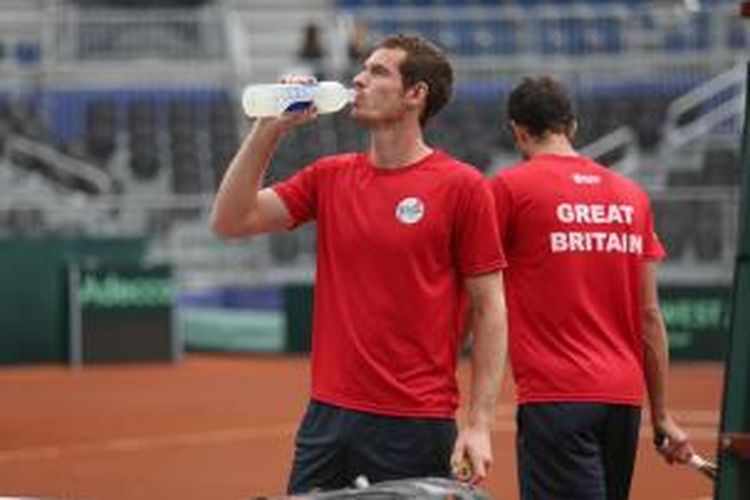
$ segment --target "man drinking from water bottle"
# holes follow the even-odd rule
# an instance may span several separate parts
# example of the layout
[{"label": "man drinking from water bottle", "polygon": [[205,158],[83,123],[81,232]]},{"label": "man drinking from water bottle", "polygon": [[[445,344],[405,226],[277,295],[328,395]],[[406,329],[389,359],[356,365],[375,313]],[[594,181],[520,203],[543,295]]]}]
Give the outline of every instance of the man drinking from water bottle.
[{"label": "man drinking from water bottle", "polygon": [[[452,464],[469,461],[472,483],[484,478],[491,463],[490,431],[505,355],[505,313],[500,270],[505,264],[498,237],[491,191],[479,171],[424,143],[423,126],[448,102],[452,87],[452,69],[443,52],[422,37],[395,35],[382,39],[353,80],[355,95],[350,115],[370,131],[370,147],[366,152],[322,157],[279,184],[261,189],[263,173],[285,133],[316,118],[316,109],[258,119],[231,162],[218,191],[211,220],[217,234],[233,237],[288,230],[312,220],[317,221],[317,271],[312,339],[312,385],[310,402],[296,437],[294,460],[288,486],[288,493],[348,487],[361,474],[371,482],[425,476],[450,477]],[[458,353],[466,330],[473,332],[473,371],[466,425],[458,432],[454,418],[459,399],[455,373]],[[305,83],[311,80],[292,76],[286,83]]]}]

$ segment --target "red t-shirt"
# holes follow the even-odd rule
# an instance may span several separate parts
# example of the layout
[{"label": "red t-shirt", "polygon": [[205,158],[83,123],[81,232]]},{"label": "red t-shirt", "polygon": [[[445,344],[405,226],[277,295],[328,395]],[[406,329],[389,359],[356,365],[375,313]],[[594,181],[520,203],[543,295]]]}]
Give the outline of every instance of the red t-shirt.
[{"label": "red t-shirt", "polygon": [[645,259],[660,259],[666,254],[654,232],[650,204],[646,193],[635,183],[585,158],[544,154],[500,172],[492,181],[497,207],[501,240],[510,266],[504,271],[509,327],[509,350],[519,403],[566,401],[582,401],[641,405],[644,393],[643,350],[640,298],[641,263]]},{"label": "red t-shirt", "polygon": [[289,209],[294,226],[313,219],[317,219],[317,263],[312,346],[312,398],[346,408],[396,416],[453,417],[458,401],[455,373],[457,354],[462,337],[465,300],[463,278],[496,271],[504,266],[489,183],[477,170],[439,151],[414,164],[394,170],[375,168],[364,154],[348,154],[322,158],[273,188]]}]

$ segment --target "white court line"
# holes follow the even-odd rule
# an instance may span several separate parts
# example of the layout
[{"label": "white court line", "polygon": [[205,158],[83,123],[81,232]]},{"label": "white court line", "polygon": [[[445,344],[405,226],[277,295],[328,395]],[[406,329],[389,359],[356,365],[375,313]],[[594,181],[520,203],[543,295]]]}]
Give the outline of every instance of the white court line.
[{"label": "white court line", "polygon": [[54,460],[66,457],[105,452],[131,452],[149,449],[194,446],[213,445],[239,442],[271,437],[282,437],[293,434],[298,424],[287,423],[274,425],[255,427],[244,427],[231,429],[202,431],[167,435],[109,439],[77,444],[23,448],[12,450],[0,451],[0,463],[9,463],[27,461]]},{"label": "white court line", "polygon": [[[0,464],[33,461],[57,460],[74,456],[107,453],[137,452],[152,449],[201,446],[243,442],[272,437],[285,437],[292,436],[298,426],[298,422],[271,425],[202,431],[166,435],[108,439],[77,444],[31,447],[0,451]],[[716,440],[718,431],[718,414],[714,412],[679,412],[683,428],[693,440]],[[498,411],[500,415],[493,426],[493,433],[515,433],[516,429],[514,417],[515,407],[506,405]],[[640,439],[650,441],[653,435],[645,417]],[[692,421],[699,425],[687,425]]]}]

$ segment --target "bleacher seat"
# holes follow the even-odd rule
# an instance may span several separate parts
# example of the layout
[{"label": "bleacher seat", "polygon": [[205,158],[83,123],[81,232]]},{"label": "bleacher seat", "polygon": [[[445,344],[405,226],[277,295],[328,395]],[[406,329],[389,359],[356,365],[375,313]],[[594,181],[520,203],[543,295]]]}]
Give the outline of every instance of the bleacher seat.
[{"label": "bleacher seat", "polygon": [[117,123],[117,111],[115,103],[109,100],[93,100],[87,105],[86,112],[86,123],[85,127],[86,133],[86,146],[89,156],[101,165],[104,165],[114,151],[115,146]]},{"label": "bleacher seat", "polygon": [[709,148],[706,152],[704,158],[703,174],[702,185],[709,186],[720,186],[731,187],[739,185],[740,181],[740,161],[737,149],[732,149],[725,147],[720,148]]},{"label": "bleacher seat", "polygon": [[236,119],[236,105],[226,97],[218,99],[209,104],[209,133],[211,162],[214,179],[214,187],[217,187],[222,177],[224,170],[237,150],[239,142]]},{"label": "bleacher seat", "polygon": [[16,62],[21,66],[26,66],[39,64],[42,56],[40,43],[38,41],[30,40],[21,40],[15,44],[15,54]]},{"label": "bleacher seat", "polygon": [[720,212],[720,206],[713,200],[708,201],[694,201],[693,212],[696,218],[692,221],[693,229],[693,243],[696,258],[700,261],[715,261],[720,258],[722,251],[722,242],[721,238],[722,230],[719,223],[722,219]]},{"label": "bleacher seat", "polygon": [[603,53],[607,54],[616,53],[622,50],[622,26],[619,18],[601,18],[594,20],[588,31],[587,45],[593,53]]},{"label": "bleacher seat", "polygon": [[653,205],[656,232],[666,248],[668,260],[681,260],[686,254],[687,249],[691,242],[694,206],[688,202],[679,200],[654,200]]},{"label": "bleacher seat", "polygon": [[727,39],[726,42],[730,48],[737,49],[741,49],[750,46],[750,28],[748,28],[747,23],[744,19],[731,19],[728,32],[726,34]]},{"label": "bleacher seat", "polygon": [[153,179],[158,173],[160,164],[158,155],[157,136],[157,111],[156,104],[149,100],[138,100],[127,104],[127,127],[129,143],[130,161],[129,165],[135,177],[140,180],[145,181]]}]

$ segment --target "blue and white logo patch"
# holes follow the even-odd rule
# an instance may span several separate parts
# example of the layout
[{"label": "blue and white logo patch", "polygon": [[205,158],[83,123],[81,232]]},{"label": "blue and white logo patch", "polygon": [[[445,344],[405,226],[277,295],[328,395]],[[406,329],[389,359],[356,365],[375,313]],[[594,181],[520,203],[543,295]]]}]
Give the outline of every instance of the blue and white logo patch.
[{"label": "blue and white logo patch", "polygon": [[396,208],[396,217],[401,223],[410,225],[418,222],[424,216],[425,210],[424,204],[418,197],[407,197],[399,202]]}]

